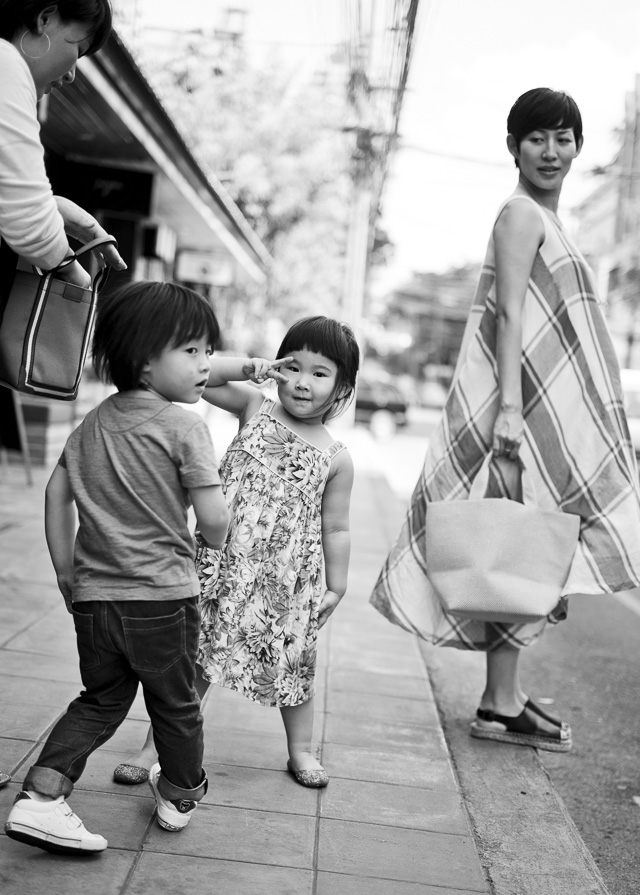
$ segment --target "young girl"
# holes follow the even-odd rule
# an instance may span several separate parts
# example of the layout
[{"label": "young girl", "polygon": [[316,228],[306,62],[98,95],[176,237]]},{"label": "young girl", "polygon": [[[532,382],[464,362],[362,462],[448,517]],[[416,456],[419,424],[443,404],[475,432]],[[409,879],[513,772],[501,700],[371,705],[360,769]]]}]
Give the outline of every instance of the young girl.
[{"label": "young girl", "polygon": [[[325,624],[345,593],[350,548],[349,507],[353,476],[352,459],[342,443],[333,439],[324,424],[342,412],[353,397],[360,353],[350,327],[319,315],[296,322],[286,334],[269,375],[278,382],[278,401],[266,398],[256,388],[234,380],[261,377],[239,359],[216,359],[203,397],[212,404],[238,415],[240,428],[220,464],[220,474],[231,515],[230,529],[222,550],[209,549],[200,538],[196,565],[201,585],[201,629],[198,661],[204,680],[235,690],[252,700],[281,709],[289,751],[288,770],[302,786],[325,787],[329,778],[312,752],[313,701],[318,630]],[[136,762],[148,764],[152,747],[149,740]],[[276,364],[283,376],[274,375]]]}]

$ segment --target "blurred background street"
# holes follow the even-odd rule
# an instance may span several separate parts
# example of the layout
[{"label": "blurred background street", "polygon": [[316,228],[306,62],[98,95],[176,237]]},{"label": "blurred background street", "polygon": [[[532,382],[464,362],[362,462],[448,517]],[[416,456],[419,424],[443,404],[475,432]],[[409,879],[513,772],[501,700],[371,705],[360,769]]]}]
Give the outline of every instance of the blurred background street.
[{"label": "blurred background street", "polygon": [[[359,474],[384,482],[390,499],[384,537],[394,537],[450,385],[495,211],[515,185],[515,169],[505,147],[506,114],[518,94],[537,85],[568,90],[582,108],[586,140],[563,193],[559,214],[594,270],[621,368],[633,444],[640,453],[640,9],[633,0],[561,0],[548,10],[496,0],[212,0],[114,0],[115,30],[98,54],[80,60],[74,83],[43,98],[38,111],[48,173],[55,192],[79,202],[116,236],[129,270],[110,274],[108,290],[132,279],[173,279],[210,296],[222,326],[222,352],[270,355],[293,320],[321,312],[352,324],[364,356],[355,405],[335,431],[352,449]],[[526,686],[572,723],[575,747],[568,756],[540,755],[544,766],[614,895],[637,895],[640,852],[640,776],[638,769],[640,662],[640,594],[633,592],[610,597],[572,599],[569,622],[554,628],[525,657]],[[23,550],[38,575],[44,575],[41,557],[21,541],[20,514],[44,481],[72,429],[107,393],[88,365],[75,403],[20,396],[0,388],[0,458],[9,481],[26,483],[1,507],[0,530],[7,552]],[[474,707],[483,669],[483,656],[426,649],[422,655],[431,675],[449,749],[463,781],[478,773],[469,760],[467,718],[460,720],[461,705]],[[233,421],[200,408],[211,425],[219,455],[234,432]],[[3,594],[5,623],[14,624],[13,606]],[[366,571],[382,562],[385,541]]]}]

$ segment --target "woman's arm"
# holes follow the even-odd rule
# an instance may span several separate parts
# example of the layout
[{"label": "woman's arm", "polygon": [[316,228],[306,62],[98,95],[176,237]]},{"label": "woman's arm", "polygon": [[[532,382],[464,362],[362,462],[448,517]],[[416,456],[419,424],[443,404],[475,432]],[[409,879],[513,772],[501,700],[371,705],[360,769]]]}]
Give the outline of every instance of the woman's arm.
[{"label": "woman's arm", "polygon": [[540,214],[529,202],[514,201],[505,208],[495,224],[494,233],[496,270],[497,342],[496,346],[500,403],[499,411],[494,425],[493,450],[496,455],[504,454],[511,459],[515,459],[522,439],[524,426],[521,378],[522,374],[522,310],[535,257],[544,238],[544,227]]},{"label": "woman's arm", "polygon": [[77,523],[75,506],[67,472],[63,467],[56,465],[45,490],[45,530],[47,545],[57,578],[58,587],[64,598],[67,610],[71,612],[73,575],[73,556]]},{"label": "woman's arm", "polygon": [[51,269],[61,262],[71,251],[45,169],[43,148],[40,139],[40,127],[37,119],[36,92],[32,76],[16,48],[5,42],[0,42],[0,83],[4,85],[0,93],[0,237],[29,262],[45,269]]},{"label": "woman's arm", "polygon": [[320,603],[318,623],[320,629],[324,625],[339,603],[346,592],[350,549],[349,507],[354,473],[352,460],[347,451],[343,450],[334,458],[332,471],[326,485],[322,502],[322,539],[325,569],[326,590]]}]

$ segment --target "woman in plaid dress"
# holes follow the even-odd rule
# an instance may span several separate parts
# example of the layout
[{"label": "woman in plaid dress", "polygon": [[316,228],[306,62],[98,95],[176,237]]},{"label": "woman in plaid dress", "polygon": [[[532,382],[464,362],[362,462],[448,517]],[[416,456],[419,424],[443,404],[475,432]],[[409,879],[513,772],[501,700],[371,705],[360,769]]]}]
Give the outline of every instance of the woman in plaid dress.
[{"label": "woman in plaid dress", "polygon": [[[569,95],[539,87],[520,96],[509,113],[507,145],[519,171],[518,187],[499,209],[463,341],[454,381],[439,427],[431,438],[424,468],[413,495],[405,524],[383,567],[370,601],[391,621],[437,645],[486,651],[488,680],[470,733],[477,737],[565,752],[571,748],[571,728],[529,700],[517,676],[520,650],[536,641],[547,623],[565,619],[568,594],[598,594],[630,589],[640,584],[640,496],[637,470],[623,405],[619,368],[589,267],[562,227],[556,213],[562,184],[583,144],[580,110]],[[518,476],[514,460],[520,457],[530,473],[540,508],[566,511],[581,516],[581,536],[559,606],[548,618],[533,623],[514,625],[456,619],[445,613],[428,579],[424,540],[425,517],[430,500],[465,499],[475,475],[489,451],[495,455],[490,482],[491,494],[514,494]]]}]

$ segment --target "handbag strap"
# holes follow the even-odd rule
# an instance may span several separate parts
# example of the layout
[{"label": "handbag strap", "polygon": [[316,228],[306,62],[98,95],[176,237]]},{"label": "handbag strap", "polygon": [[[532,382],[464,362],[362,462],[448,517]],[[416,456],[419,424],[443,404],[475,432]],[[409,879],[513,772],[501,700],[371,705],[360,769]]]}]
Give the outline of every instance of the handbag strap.
[{"label": "handbag strap", "polygon": [[78,259],[82,255],[96,248],[101,245],[111,244],[117,246],[117,241],[115,237],[110,235],[105,236],[99,237],[84,244],[71,255],[68,256],[49,272],[53,272],[63,269]]},{"label": "handbag strap", "polygon": [[[468,500],[480,500],[484,498],[486,493],[489,477],[489,468],[494,456],[490,451],[485,457],[476,475],[468,495]],[[519,457],[517,463],[521,473],[522,489],[522,498],[524,505],[537,506],[535,488],[532,479],[526,467]]]},{"label": "handbag strap", "polygon": [[[84,244],[71,255],[66,258],[48,273],[54,274],[77,260],[79,256],[88,252],[96,248],[101,245],[111,244],[117,246],[117,241],[114,236],[108,235],[103,237],[99,237]],[[105,284],[109,273],[109,267],[105,266],[100,268],[93,280],[92,289],[95,293],[99,292]]]}]

